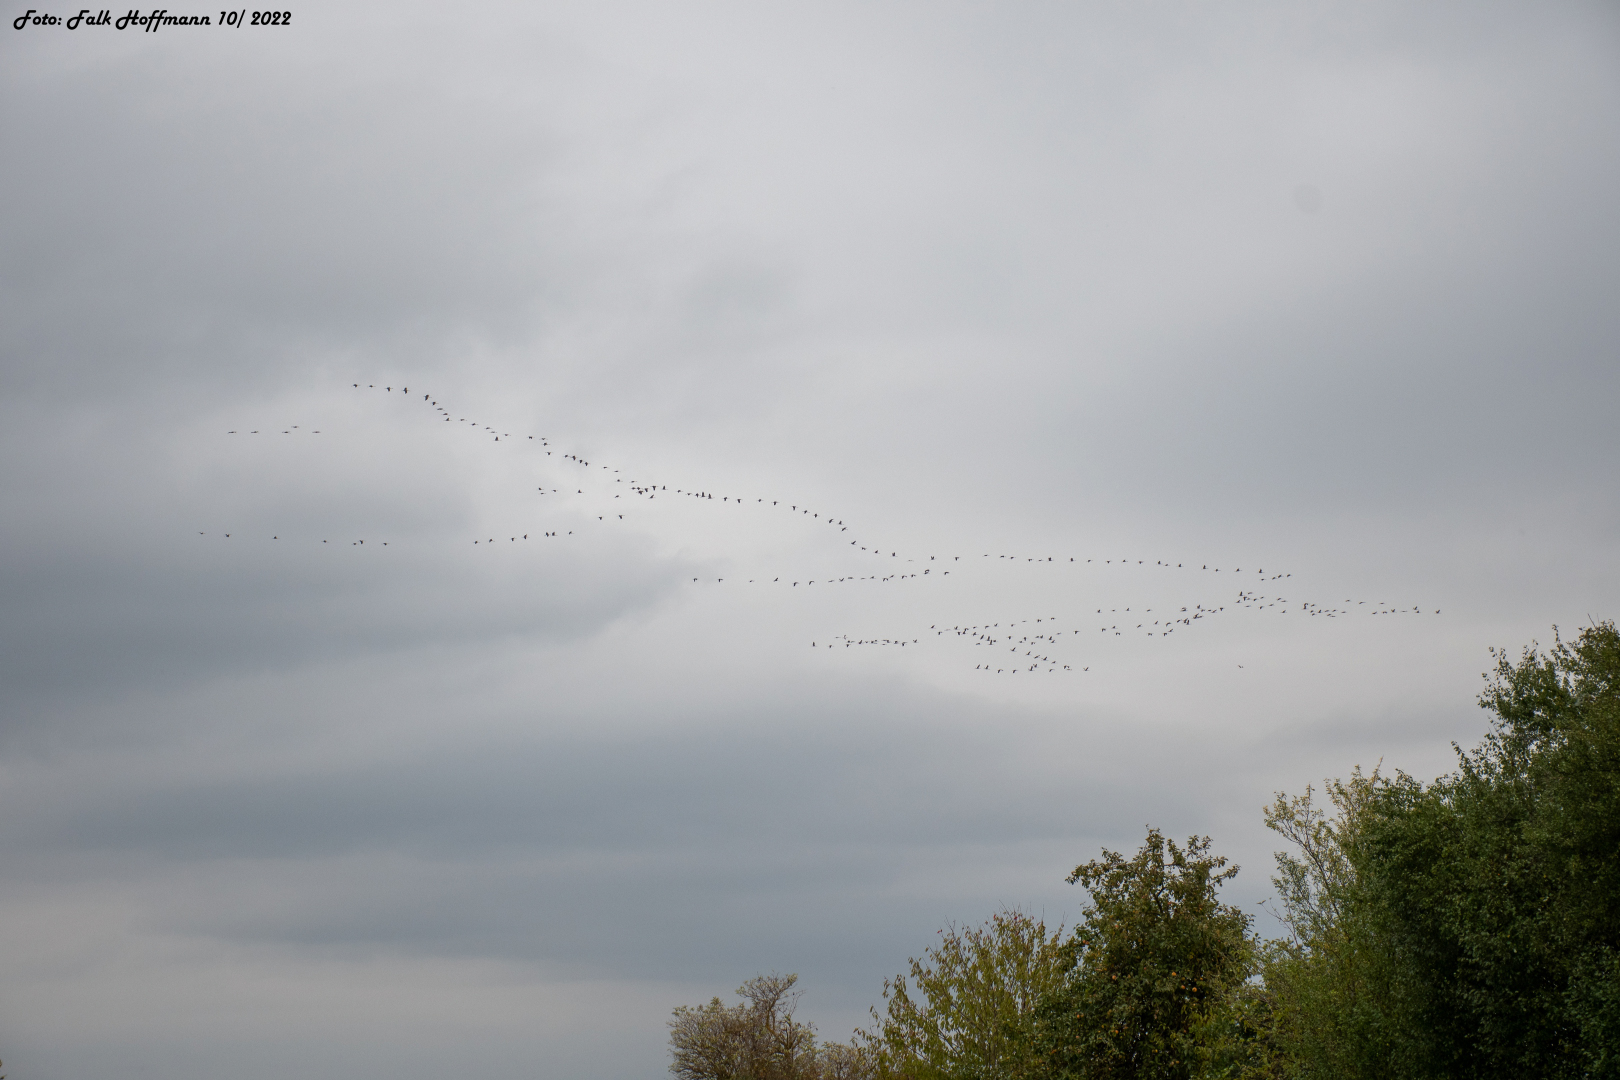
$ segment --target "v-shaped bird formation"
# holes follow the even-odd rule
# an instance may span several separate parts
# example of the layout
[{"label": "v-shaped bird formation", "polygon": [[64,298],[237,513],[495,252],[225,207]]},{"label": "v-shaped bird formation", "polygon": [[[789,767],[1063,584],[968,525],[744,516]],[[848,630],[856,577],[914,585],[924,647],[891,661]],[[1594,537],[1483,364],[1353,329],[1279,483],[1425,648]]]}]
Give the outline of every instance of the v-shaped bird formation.
[{"label": "v-shaped bird formation", "polygon": [[[357,381],[351,388],[374,398],[377,390],[432,424],[449,424],[490,445],[490,452],[523,454],[535,480],[536,526],[504,536],[470,536],[466,542],[488,550],[549,542],[589,542],[588,528],[657,528],[656,519],[642,512],[658,500],[677,500],[714,512],[716,534],[749,512],[800,523],[837,554],[838,571],[756,573],[691,580],[693,586],[824,591],[859,586],[925,588],[993,571],[1045,574],[1053,596],[1084,591],[1074,575],[1119,570],[1177,576],[1188,585],[1232,581],[1226,604],[1201,602],[1100,607],[1050,615],[943,625],[885,636],[838,634],[811,642],[815,649],[915,649],[926,641],[956,644],[968,650],[976,672],[999,675],[1088,672],[1092,666],[1082,659],[1093,636],[1166,640],[1242,610],[1332,620],[1355,616],[1440,615],[1439,609],[1348,599],[1336,603],[1303,598],[1290,573],[1157,559],[993,552],[926,554],[875,541],[844,517],[781,495],[717,492],[599,461],[559,446],[551,436],[468,417],[436,395]],[[284,426],[228,429],[227,437],[318,436],[323,430],[299,423]],[[378,550],[391,546],[389,539],[321,537],[318,544]],[[571,495],[578,497],[569,508],[544,509]],[[235,530],[215,535],[226,541],[244,535]]]}]

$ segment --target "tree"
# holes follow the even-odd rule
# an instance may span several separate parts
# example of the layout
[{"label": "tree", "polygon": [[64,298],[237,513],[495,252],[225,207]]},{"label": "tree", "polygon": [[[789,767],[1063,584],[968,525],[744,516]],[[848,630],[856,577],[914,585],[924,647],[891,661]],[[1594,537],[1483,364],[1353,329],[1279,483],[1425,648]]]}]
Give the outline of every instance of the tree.
[{"label": "tree", "polygon": [[800,992],[793,990],[797,975],[762,975],[745,982],[737,991],[743,1003],[728,1007],[717,996],[704,1006],[676,1008],[669,1023],[672,1054],[671,1072],[682,1080],[864,1080],[871,1074],[865,1053],[854,1047],[837,1044],[817,1045],[813,1025],[795,1020],[793,1014]]},{"label": "tree", "polygon": [[1463,998],[1477,1019],[1477,1038],[1489,1056],[1486,1069],[1526,1069],[1544,1076],[1620,1076],[1620,635],[1612,621],[1591,625],[1571,644],[1558,638],[1547,657],[1527,649],[1517,665],[1501,653],[1479,704],[1497,715],[1496,729],[1479,750],[1463,758],[1455,800],[1469,834],[1466,887],[1456,902],[1461,946],[1469,976]]},{"label": "tree", "polygon": [[1533,646],[1515,663],[1500,652],[1479,704],[1496,715],[1492,730],[1475,751],[1459,751],[1459,770],[1427,786],[1402,773],[1331,788],[1341,815],[1334,823],[1313,814],[1308,802],[1280,796],[1267,821],[1297,844],[1302,856],[1280,858],[1279,887],[1294,938],[1268,968],[1265,981],[1277,1004],[1277,1036],[1295,1076],[1466,1079],[1493,1077],[1592,1078],[1620,1076],[1620,634],[1606,621],[1541,655]]},{"label": "tree", "polygon": [[1221,857],[1209,856],[1209,838],[1192,837],[1184,849],[1151,827],[1140,853],[1130,860],[1105,848],[1102,858],[1077,867],[1068,880],[1090,891],[1090,902],[1070,941],[1074,964],[1066,980],[1043,1008],[1037,1043],[1045,1058],[1044,1075],[1065,1080],[1183,1080],[1196,1076],[1241,1075],[1265,1062],[1253,1013],[1264,1004],[1244,988],[1256,952],[1246,913],[1218,901],[1218,887],[1238,872]]},{"label": "tree", "polygon": [[1297,853],[1277,852],[1278,875],[1272,878],[1281,907],[1278,916],[1288,932],[1284,940],[1269,942],[1263,964],[1265,993],[1270,1007],[1270,1037],[1290,1076],[1303,1080],[1370,1080],[1395,1075],[1395,1052],[1387,1006],[1393,995],[1390,961],[1361,895],[1355,859],[1366,818],[1385,780],[1376,769],[1366,777],[1357,766],[1349,781],[1328,780],[1324,788],[1335,813],[1316,807],[1312,788],[1296,798],[1279,793],[1273,805],[1265,809],[1265,823],[1293,845]]},{"label": "tree", "polygon": [[1383,786],[1365,824],[1357,856],[1361,887],[1394,965],[1398,995],[1390,1004],[1407,1044],[1410,1076],[1460,1077],[1535,1076],[1546,1078],[1620,1076],[1620,810],[1620,635],[1610,621],[1586,628],[1573,644],[1558,638],[1547,655],[1528,648],[1516,664],[1500,653],[1479,704],[1496,715],[1492,731],[1475,751],[1459,752],[1459,770],[1426,786],[1411,781]]},{"label": "tree", "polygon": [[940,942],[909,962],[910,980],[902,974],[884,982],[885,1012],[873,1011],[874,1027],[857,1038],[871,1052],[881,1076],[907,1080],[995,1080],[1031,1076],[1038,1061],[1033,1043],[1035,1013],[1042,998],[1060,986],[1070,958],[1060,942],[1062,927],[1049,933],[1044,922],[1015,911],[1003,911],[979,927],[960,929],[953,925],[940,931]]}]

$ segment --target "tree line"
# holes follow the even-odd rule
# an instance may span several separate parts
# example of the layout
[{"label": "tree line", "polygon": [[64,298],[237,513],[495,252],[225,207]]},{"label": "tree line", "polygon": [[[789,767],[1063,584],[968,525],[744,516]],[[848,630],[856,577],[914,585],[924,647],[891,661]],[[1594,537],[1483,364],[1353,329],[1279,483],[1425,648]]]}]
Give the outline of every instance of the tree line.
[{"label": "tree line", "polygon": [[907,972],[885,982],[870,1025],[846,1043],[819,1042],[811,1025],[795,1020],[795,976],[761,975],[740,987],[741,1003],[678,1008],[670,1024],[673,1073],[683,1080],[1472,1080],[1507,1077],[1585,1080],[1620,1077],[1620,637],[1613,622],[1598,623],[1543,652],[1532,646],[1515,661],[1497,650],[1479,703],[1494,719],[1480,746],[1458,751],[1457,769],[1427,785],[1403,773],[1361,772],[1294,796],[1280,794],[1264,812],[1266,825],[1287,842],[1273,879],[1282,937],[1260,938],[1249,915],[1218,897],[1235,872],[1203,836],[1179,844],[1152,827],[1134,857],[1106,850],[1068,876],[1089,894],[1079,923],[1068,930],[1007,910],[975,927],[947,927]]}]

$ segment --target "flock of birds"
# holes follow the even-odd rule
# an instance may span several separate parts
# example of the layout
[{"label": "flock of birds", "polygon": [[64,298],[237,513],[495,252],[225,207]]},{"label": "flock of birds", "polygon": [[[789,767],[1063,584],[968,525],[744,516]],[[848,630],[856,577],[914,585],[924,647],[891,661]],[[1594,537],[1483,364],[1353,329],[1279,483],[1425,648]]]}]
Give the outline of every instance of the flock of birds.
[{"label": "flock of birds", "polygon": [[[722,509],[770,510],[834,532],[824,533],[851,561],[852,570],[815,576],[774,574],[730,579],[736,585],[775,585],[806,589],[842,585],[941,582],[952,574],[990,565],[1049,568],[1093,566],[1220,574],[1221,567],[1160,560],[980,554],[979,559],[900,552],[896,546],[863,541],[843,518],[784,499],[750,498],[626,476],[621,470],[555,446],[546,434],[517,434],[457,414],[431,394],[412,395],[409,388],[353,383],[353,389],[399,394],[397,400],[419,402],[433,422],[461,425],[494,443],[533,448],[536,457],[561,471],[536,487],[539,496],[587,495],[586,485],[603,505],[591,508],[599,524],[624,522],[631,502],[676,498]],[[1280,594],[1291,573],[1232,569],[1227,576],[1242,583],[1229,604],[1207,606],[1202,603],[1139,608],[1099,607],[1085,623],[1048,616],[969,625],[930,625],[930,635],[994,653],[977,662],[974,670],[1001,675],[1089,671],[1091,666],[1061,655],[1092,634],[1167,638],[1234,610],[1264,610],[1335,620],[1359,613],[1384,616],[1431,614],[1416,604],[1410,608],[1346,599],[1342,605],[1288,600]],[[810,643],[812,648],[902,648],[919,646],[925,637],[865,637],[842,635]],[[581,524],[577,507],[560,525],[508,535],[507,545],[575,536],[566,524]],[[226,435],[320,435],[322,430],[290,424],[284,428],[232,429]],[[470,537],[472,546],[498,547],[499,537]],[[867,555],[884,561],[862,571],[859,565]],[[365,539],[348,540],[351,547],[365,547]],[[1262,595],[1247,583],[1265,587],[1271,595]],[[389,547],[389,541],[372,540],[372,547]],[[729,579],[716,576],[713,584],[722,585]]]}]

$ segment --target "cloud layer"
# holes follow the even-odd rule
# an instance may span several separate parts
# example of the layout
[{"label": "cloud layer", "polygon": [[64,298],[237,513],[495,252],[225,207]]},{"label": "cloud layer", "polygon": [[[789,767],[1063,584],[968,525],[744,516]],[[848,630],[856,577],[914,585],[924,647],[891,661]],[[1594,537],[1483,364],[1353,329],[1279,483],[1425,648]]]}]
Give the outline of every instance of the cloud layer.
[{"label": "cloud layer", "polygon": [[662,1076],[666,1015],[770,969],[802,973],[806,1015],[841,1038],[938,927],[1017,905],[1072,920],[1085,898],[1061,878],[1103,846],[1134,848],[1145,825],[1209,834],[1245,868],[1231,894],[1260,917],[1271,848],[1259,805],[1359,763],[1434,775],[1485,728],[1473,701],[1487,652],[1617,612],[1620,533],[1616,283],[1620,25],[1604,5],[1142,7],[981,9],[900,4],[765,9],[731,4],[497,7],[467,18],[424,6],[328,5],[279,29],[0,33],[0,797],[5,801],[0,1053],[19,1077]]}]

